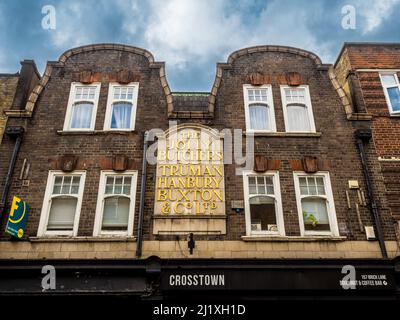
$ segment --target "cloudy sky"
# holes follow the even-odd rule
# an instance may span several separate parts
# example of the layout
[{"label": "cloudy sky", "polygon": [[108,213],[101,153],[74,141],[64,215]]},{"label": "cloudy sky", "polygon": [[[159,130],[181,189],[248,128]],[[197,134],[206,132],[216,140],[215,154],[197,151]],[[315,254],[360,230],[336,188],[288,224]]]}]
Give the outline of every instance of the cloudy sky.
[{"label": "cloudy sky", "polygon": [[[168,81],[173,91],[209,91],[214,79],[216,62],[224,62],[232,51],[245,47],[263,44],[278,44],[298,47],[315,52],[321,57],[324,63],[333,63],[344,41],[373,41],[400,42],[400,0],[236,0],[42,0],[0,0],[0,73],[13,73],[19,70],[19,61],[26,59],[34,59],[42,73],[47,60],[56,60],[67,49],[85,44],[109,42],[129,44],[147,49],[152,52],[156,60],[166,62]],[[42,19],[46,16],[42,12],[42,7],[51,4],[56,10],[56,29],[42,29]],[[346,29],[342,27],[343,17],[348,24],[347,16],[349,4],[355,9],[355,29]]]}]

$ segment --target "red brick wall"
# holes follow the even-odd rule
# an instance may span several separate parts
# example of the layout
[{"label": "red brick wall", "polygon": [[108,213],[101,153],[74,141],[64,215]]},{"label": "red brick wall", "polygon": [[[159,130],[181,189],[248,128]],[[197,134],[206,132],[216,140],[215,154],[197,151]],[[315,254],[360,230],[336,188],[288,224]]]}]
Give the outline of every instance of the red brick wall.
[{"label": "red brick wall", "polygon": [[[395,116],[390,116],[388,105],[386,101],[379,75],[379,70],[367,72],[362,70],[357,72],[367,112],[373,116],[372,126],[373,132],[373,138],[378,157],[400,157],[400,118]],[[344,65],[345,57],[348,57],[347,70],[366,69],[400,69],[400,45],[383,45],[367,45],[355,46],[349,45],[343,52],[342,58],[336,66],[336,70],[341,70],[340,65]],[[392,214],[396,219],[400,219],[400,189],[397,184],[400,180],[400,167],[397,162],[381,162],[382,173],[385,183],[387,196]]]},{"label": "red brick wall", "polygon": [[349,46],[346,49],[348,53],[351,63],[352,69],[361,69],[384,68],[400,68],[400,44],[394,45],[386,45],[371,45]]}]

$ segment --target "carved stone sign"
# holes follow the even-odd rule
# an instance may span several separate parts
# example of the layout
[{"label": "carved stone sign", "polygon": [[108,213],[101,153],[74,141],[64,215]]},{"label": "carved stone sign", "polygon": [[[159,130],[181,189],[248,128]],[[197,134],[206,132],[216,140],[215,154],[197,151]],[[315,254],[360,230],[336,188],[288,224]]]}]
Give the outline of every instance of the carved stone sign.
[{"label": "carved stone sign", "polygon": [[163,137],[159,137],[157,160],[157,169],[155,190],[154,233],[159,234],[197,233],[208,234],[225,234],[225,202],[224,181],[223,144],[218,132],[210,128],[198,125],[184,125],[170,129]]}]

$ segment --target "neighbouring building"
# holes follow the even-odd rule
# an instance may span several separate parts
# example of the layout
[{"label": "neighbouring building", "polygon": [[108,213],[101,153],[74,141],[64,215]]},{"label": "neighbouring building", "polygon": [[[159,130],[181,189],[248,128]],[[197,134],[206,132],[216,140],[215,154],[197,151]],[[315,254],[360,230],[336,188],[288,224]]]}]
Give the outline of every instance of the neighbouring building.
[{"label": "neighbouring building", "polygon": [[17,73],[15,74],[0,74],[0,144],[6,126],[7,118],[2,110],[6,109],[10,109],[16,88],[18,80],[19,74]]},{"label": "neighbouring building", "polygon": [[[195,296],[219,297],[222,289],[226,297],[327,296],[342,295],[399,297],[396,281],[398,242],[390,201],[381,172],[380,149],[371,135],[374,123],[364,110],[353,108],[340,74],[313,53],[300,49],[281,46],[258,46],[233,52],[226,63],[218,63],[215,80],[210,93],[171,92],[166,77],[164,63],[156,62],[149,51],[126,45],[100,44],[74,48],[63,53],[57,61],[48,62],[44,75],[31,92],[24,105],[16,104],[6,111],[8,133],[0,147],[0,187],[6,191],[1,218],[0,265],[8,271],[1,276],[0,289],[2,293],[41,293],[41,270],[44,265],[54,266],[57,271],[57,288],[47,290],[46,294],[91,293],[103,292],[132,294],[140,298],[165,298]],[[25,224],[10,238],[9,232],[3,232],[11,224],[18,224],[29,213]],[[26,281],[15,285],[22,276]]]},{"label": "neighbouring building", "polygon": [[385,186],[386,195],[391,213],[397,224],[400,220],[400,142],[398,138],[400,131],[399,117],[400,113],[400,43],[345,43],[335,64],[335,72],[340,83],[344,87],[349,99],[351,109],[367,115],[371,120],[372,135],[378,157]]},{"label": "neighbouring building", "polygon": [[7,116],[4,112],[5,110],[9,110],[20,105],[24,105],[28,94],[32,91],[34,86],[38,83],[40,76],[35,64],[32,60],[25,60],[21,62],[21,68],[20,72],[13,74],[0,74],[0,144],[2,139],[7,121]]}]

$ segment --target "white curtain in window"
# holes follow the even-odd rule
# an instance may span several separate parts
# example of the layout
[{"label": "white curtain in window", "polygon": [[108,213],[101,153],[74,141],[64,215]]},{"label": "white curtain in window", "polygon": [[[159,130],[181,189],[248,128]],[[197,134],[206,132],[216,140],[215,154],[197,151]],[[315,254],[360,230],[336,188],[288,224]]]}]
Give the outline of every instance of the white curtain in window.
[{"label": "white curtain in window", "polygon": [[78,129],[88,129],[91,127],[91,123],[93,108],[93,103],[87,102],[83,102],[79,103],[75,103],[72,108],[71,127],[71,128]]},{"label": "white curtain in window", "polygon": [[318,224],[328,225],[329,221],[327,209],[327,204],[325,199],[319,198],[303,198],[302,201],[302,207],[304,218],[307,219],[307,216],[310,223],[314,218],[317,220]]},{"label": "white curtain in window", "polygon": [[287,129],[290,131],[311,131],[310,122],[307,107],[302,105],[288,105],[287,108],[287,115],[288,119],[287,120],[289,128]]},{"label": "white curtain in window", "polygon": [[269,108],[265,105],[255,104],[249,106],[250,121],[250,125],[251,129],[256,130],[270,130]]},{"label": "white curtain in window", "polygon": [[123,102],[124,103],[118,102],[120,103],[114,103],[113,106],[112,111],[112,115],[111,128],[118,129],[128,129],[131,127],[131,123],[132,105],[131,103]]},{"label": "white curtain in window", "polygon": [[105,199],[104,203],[103,224],[102,222],[103,227],[127,227],[128,223],[129,211],[130,199],[125,197],[109,197]]},{"label": "white curtain in window", "polygon": [[51,200],[51,207],[49,215],[48,225],[47,229],[50,230],[73,230],[74,221],[76,210],[77,202],[77,198],[71,197],[56,197]]}]

